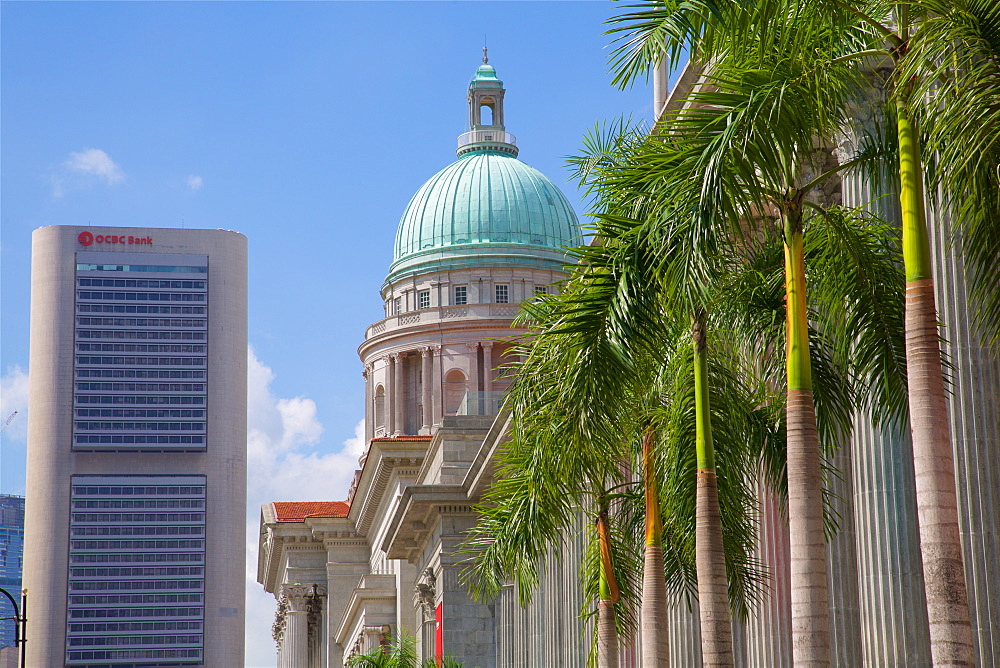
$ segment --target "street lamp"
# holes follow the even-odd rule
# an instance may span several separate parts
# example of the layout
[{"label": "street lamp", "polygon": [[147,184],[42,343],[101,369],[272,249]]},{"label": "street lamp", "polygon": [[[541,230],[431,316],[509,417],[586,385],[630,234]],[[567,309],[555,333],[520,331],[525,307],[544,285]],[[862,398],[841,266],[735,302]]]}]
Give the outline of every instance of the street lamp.
[{"label": "street lamp", "polygon": [[15,621],[15,647],[20,646],[18,667],[25,668],[26,621],[26,609],[27,589],[22,589],[21,594],[21,602],[20,609],[14,598],[7,590],[0,588],[0,592],[9,599],[14,611],[14,616],[0,618],[0,621],[9,620]]}]

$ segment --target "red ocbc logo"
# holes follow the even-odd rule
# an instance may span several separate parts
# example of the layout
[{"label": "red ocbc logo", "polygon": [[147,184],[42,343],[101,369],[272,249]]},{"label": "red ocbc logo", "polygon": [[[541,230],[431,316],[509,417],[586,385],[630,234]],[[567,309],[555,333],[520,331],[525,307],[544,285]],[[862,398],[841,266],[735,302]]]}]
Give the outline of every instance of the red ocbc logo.
[{"label": "red ocbc logo", "polygon": [[99,244],[118,244],[141,245],[152,245],[152,240],[151,236],[143,237],[136,237],[128,235],[94,235],[88,231],[83,231],[78,236],[78,242],[83,246],[89,246],[96,242]]}]

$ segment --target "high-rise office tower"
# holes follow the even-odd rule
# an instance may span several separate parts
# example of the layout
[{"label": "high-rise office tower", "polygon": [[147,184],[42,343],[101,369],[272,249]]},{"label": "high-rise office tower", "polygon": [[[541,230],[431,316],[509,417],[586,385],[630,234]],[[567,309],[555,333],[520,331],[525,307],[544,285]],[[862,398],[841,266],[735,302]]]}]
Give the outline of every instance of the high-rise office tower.
[{"label": "high-rise office tower", "polygon": [[[23,553],[24,513],[24,497],[0,494],[0,586],[8,592],[16,601],[20,600]],[[0,617],[8,618],[0,622],[0,648],[14,645],[16,636],[14,616],[14,610],[7,598],[0,594]]]},{"label": "high-rise office tower", "polygon": [[29,418],[24,585],[29,589],[28,666],[158,668],[186,666],[243,666],[245,505],[246,483],[247,238],[227,230],[66,227],[43,227],[33,233]]}]

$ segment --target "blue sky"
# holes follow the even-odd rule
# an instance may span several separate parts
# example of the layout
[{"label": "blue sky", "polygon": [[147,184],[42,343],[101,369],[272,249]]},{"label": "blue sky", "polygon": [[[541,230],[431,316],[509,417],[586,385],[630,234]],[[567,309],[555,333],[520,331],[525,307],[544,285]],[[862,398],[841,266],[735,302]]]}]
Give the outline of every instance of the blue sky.
[{"label": "blue sky", "polygon": [[[251,419],[249,524],[256,532],[256,508],[264,501],[343,497],[361,445],[355,430],[363,412],[361,368],[356,351],[366,326],[383,315],[378,291],[389,263],[396,225],[412,193],[435,172],[454,160],[455,139],[466,127],[465,87],[479,62],[485,33],[492,63],[506,86],[506,128],[518,137],[521,159],[554,179],[582,217],[585,210],[562,160],[598,121],[622,115],[649,118],[652,98],[647,85],[623,92],[610,87],[603,20],[621,7],[609,2],[456,2],[50,3],[6,1],[0,7],[2,73],[0,181],[0,369],[3,373],[2,416],[20,411],[0,440],[0,492],[23,494],[31,230],[44,225],[71,224],[234,229],[248,235],[250,246]],[[271,666],[269,627],[274,605],[248,585],[248,665]]]}]

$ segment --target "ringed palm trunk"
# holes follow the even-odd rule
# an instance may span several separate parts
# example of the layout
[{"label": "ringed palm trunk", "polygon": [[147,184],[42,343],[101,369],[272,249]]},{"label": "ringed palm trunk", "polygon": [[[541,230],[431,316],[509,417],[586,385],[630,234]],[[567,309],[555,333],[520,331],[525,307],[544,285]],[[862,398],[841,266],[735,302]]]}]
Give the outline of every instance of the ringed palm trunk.
[{"label": "ringed palm trunk", "polygon": [[830,632],[827,581],[827,571],[823,513],[821,460],[812,388],[805,287],[804,244],[800,201],[785,202],[782,212],[785,234],[786,317],[787,337],[787,394],[786,411],[787,433],[787,475],[790,540],[792,637],[793,662],[796,667],[828,667],[830,663]]},{"label": "ringed palm trunk", "polygon": [[599,578],[600,598],[598,603],[597,640],[598,668],[619,668],[619,652],[617,622],[614,606],[620,595],[613,569],[611,550],[607,503],[602,499],[602,506],[597,521],[600,557],[600,569]]},{"label": "ringed palm trunk", "polygon": [[692,331],[694,354],[694,376],[697,474],[696,493],[696,565],[700,613],[703,667],[730,667],[734,665],[731,621],[728,594],[728,585],[712,436],[707,363],[705,313],[700,311],[694,319]]},{"label": "ringed palm trunk", "polygon": [[899,146],[904,265],[906,278],[905,333],[909,403],[920,541],[933,662],[935,666],[974,666],[975,661],[959,527],[954,466],[940,353],[930,247],[926,224],[919,139],[908,110],[902,102],[897,102],[897,123]]},{"label": "ringed palm trunk", "polygon": [[640,613],[641,643],[644,668],[667,668],[669,664],[669,650],[667,625],[668,613],[662,544],[662,519],[653,461],[654,431],[648,427],[642,440],[645,507],[646,513],[642,600]]}]

